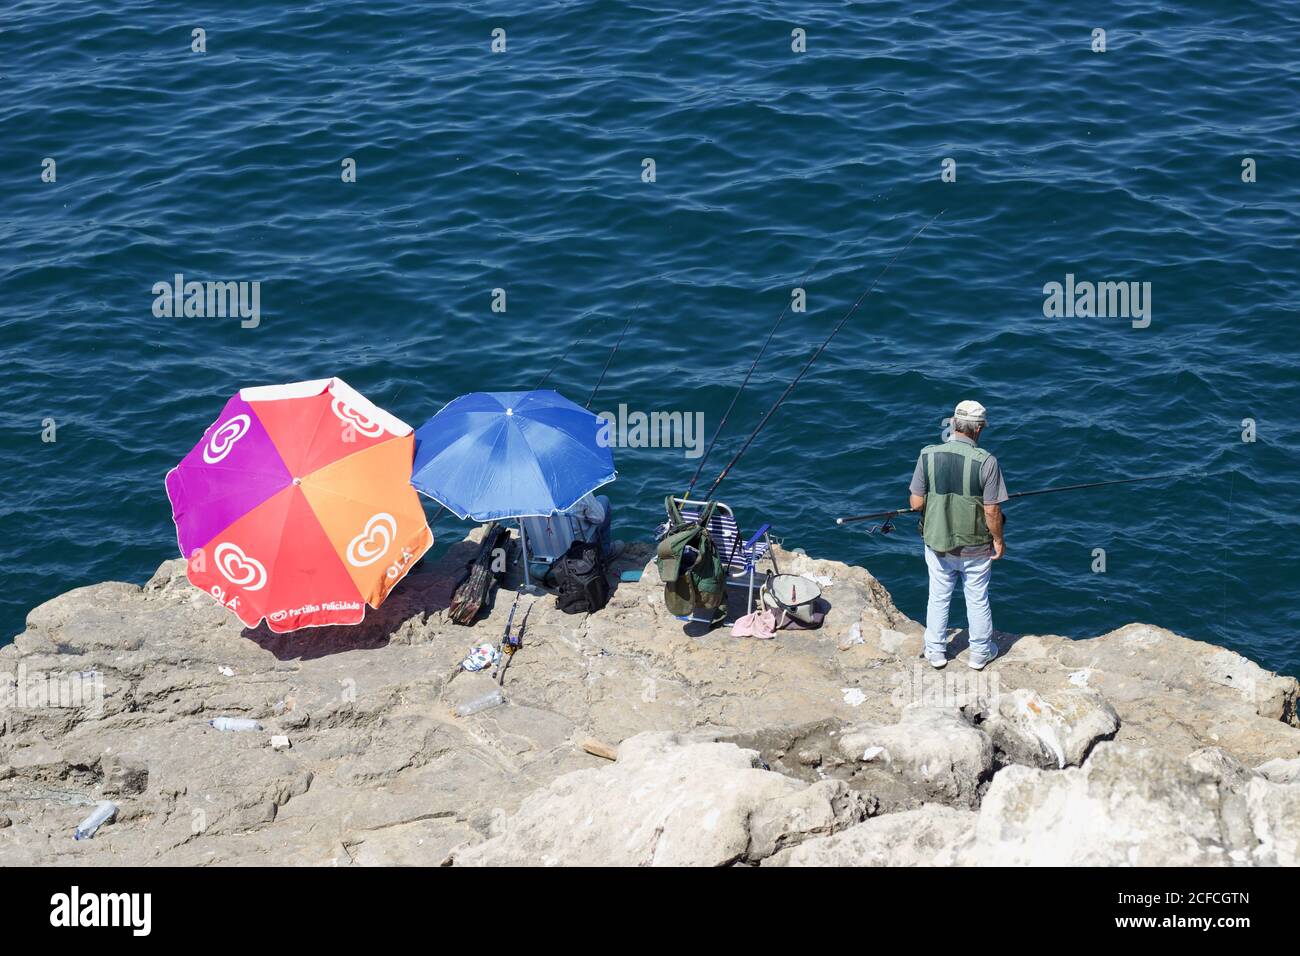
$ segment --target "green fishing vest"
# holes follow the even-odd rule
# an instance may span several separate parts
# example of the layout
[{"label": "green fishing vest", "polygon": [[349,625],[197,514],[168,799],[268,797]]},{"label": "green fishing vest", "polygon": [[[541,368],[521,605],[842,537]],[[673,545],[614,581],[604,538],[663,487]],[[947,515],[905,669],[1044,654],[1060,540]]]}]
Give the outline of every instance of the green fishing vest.
[{"label": "green fishing vest", "polygon": [[954,440],[940,445],[926,446],[921,453],[927,484],[927,491],[920,529],[925,544],[936,552],[947,552],[961,547],[987,545],[993,541],[986,522],[980,473],[982,464],[989,456],[988,452],[966,442]]}]

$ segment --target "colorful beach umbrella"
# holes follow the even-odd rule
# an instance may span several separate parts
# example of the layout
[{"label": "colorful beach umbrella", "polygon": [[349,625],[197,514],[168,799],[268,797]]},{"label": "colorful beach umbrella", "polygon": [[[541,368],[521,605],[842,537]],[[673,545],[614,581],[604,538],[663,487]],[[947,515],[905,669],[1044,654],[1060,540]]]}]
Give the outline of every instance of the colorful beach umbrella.
[{"label": "colorful beach umbrella", "polygon": [[304,627],[359,623],[368,605],[376,608],[434,542],[419,499],[410,484],[414,440],[411,427],[376,406],[337,377],[282,385],[243,389],[231,399],[197,445],[165,478],[181,551],[188,559],[187,578],[254,628],[264,617],[272,631],[285,632]]},{"label": "colorful beach umbrella", "polygon": [[524,392],[475,392],[453,400],[417,430],[412,484],[462,518],[471,517],[478,521],[546,515],[570,509],[585,494],[616,478],[611,448],[601,436],[606,427],[596,415],[549,389]]}]

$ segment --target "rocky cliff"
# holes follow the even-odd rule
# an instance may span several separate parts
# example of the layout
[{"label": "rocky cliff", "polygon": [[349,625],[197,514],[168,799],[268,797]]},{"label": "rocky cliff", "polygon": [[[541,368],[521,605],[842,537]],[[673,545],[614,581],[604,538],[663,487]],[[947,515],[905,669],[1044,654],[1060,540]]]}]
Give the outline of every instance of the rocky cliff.
[{"label": "rocky cliff", "polygon": [[[1235,653],[1138,623],[1089,640],[1000,633],[1001,659],[980,674],[965,667],[964,634],[953,634],[954,664],[936,673],[919,658],[921,627],[897,610],[886,590],[864,569],[781,551],[782,568],[820,578],[832,608],[824,628],[760,641],[684,625],[667,614],[652,566],[639,584],[620,584],[604,612],[570,617],[539,599],[505,681],[505,704],[462,718],[454,708],[496,686],[488,674],[454,673],[471,643],[499,641],[511,594],[472,629],[451,625],[444,614],[458,571],[476,547],[471,538],[415,570],[382,608],[356,628],[325,628],[281,636],[248,629],[186,582],[181,561],[167,561],[144,587],[112,582],[69,592],[31,611],[25,632],[0,655],[0,864],[766,864],[1292,864],[1300,860],[1300,754],[1296,680],[1271,674]],[[118,817],[87,841],[71,837],[95,800],[116,802]],[[207,722],[221,716],[254,718],[260,730],[222,733]],[[647,565],[650,549],[634,545],[614,571]],[[588,739],[618,747],[614,763],[582,749]]]}]

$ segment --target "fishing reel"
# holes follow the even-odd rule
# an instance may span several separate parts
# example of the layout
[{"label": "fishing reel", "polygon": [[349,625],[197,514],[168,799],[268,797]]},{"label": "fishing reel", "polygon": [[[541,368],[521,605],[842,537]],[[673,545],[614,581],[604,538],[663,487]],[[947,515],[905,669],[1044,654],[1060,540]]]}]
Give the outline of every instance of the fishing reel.
[{"label": "fishing reel", "polygon": [[867,534],[888,534],[893,533],[896,529],[893,517],[880,524],[871,526],[865,530]]}]

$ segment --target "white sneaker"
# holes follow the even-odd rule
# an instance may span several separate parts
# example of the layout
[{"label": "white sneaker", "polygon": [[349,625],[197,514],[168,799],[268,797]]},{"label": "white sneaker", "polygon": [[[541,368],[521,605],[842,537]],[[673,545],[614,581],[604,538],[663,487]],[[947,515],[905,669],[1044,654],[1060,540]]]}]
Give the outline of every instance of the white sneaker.
[{"label": "white sneaker", "polygon": [[947,658],[945,654],[941,652],[932,652],[925,655],[926,659],[934,669],[941,669],[945,667],[947,662]]},{"label": "white sneaker", "polygon": [[991,652],[984,656],[980,656],[972,651],[968,661],[968,666],[973,669],[977,670],[981,670],[995,659],[997,658],[1000,652],[996,644],[992,644]]}]

